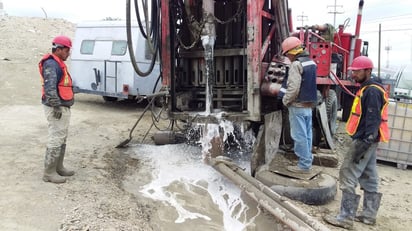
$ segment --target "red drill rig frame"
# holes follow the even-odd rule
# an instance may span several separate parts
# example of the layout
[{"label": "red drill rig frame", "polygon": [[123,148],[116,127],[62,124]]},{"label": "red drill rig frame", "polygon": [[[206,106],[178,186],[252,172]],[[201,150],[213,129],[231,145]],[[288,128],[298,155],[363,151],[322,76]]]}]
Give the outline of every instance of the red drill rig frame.
[{"label": "red drill rig frame", "polygon": [[[233,1],[214,1],[210,11],[212,20],[215,25],[215,36],[212,80],[210,84],[212,88],[212,112],[224,112],[224,116],[237,120],[261,121],[264,114],[269,111],[277,110],[273,101],[280,87],[279,81],[275,83],[264,82],[270,64],[285,65],[279,55],[282,40],[291,35],[296,35],[304,42],[312,57],[318,65],[318,88],[322,95],[324,100],[328,100],[330,90],[334,91],[339,101],[329,114],[336,117],[336,110],[342,108],[346,114],[350,111],[351,97],[348,93],[356,91],[356,85],[349,80],[346,71],[348,64],[355,57],[359,56],[362,41],[358,38],[363,1],[360,1],[357,28],[357,34],[353,35],[344,32],[344,26],[340,26],[338,32],[333,34],[333,40],[329,41],[318,34],[314,27],[302,28],[297,32],[292,32],[291,12],[286,1],[272,0],[243,0]],[[181,119],[206,110],[206,92],[207,80],[204,69],[206,64],[201,38],[205,33],[205,26],[208,22],[204,7],[206,1],[182,0],[177,1],[161,0],[161,41],[160,49],[162,64],[162,83],[164,87],[169,89],[171,103],[170,114],[172,118]]]}]

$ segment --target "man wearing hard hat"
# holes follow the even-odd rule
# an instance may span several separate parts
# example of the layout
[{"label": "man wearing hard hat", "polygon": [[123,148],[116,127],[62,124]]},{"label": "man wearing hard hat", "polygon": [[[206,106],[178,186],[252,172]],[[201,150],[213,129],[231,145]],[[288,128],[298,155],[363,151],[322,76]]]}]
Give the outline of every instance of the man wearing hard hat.
[{"label": "man wearing hard hat", "polygon": [[[339,176],[340,187],[342,195],[340,211],[338,215],[325,215],[324,220],[332,225],[349,229],[353,229],[353,221],[355,220],[373,226],[376,222],[376,216],[380,205],[382,194],[378,192],[378,175],[376,165],[376,151],[378,146],[378,142],[388,142],[389,136],[387,107],[388,103],[388,95],[382,85],[372,79],[371,74],[373,67],[372,61],[367,56],[359,56],[353,60],[352,64],[349,68],[352,72],[352,79],[361,84],[359,89],[354,99],[350,115],[346,125],[346,130],[353,140],[345,157],[340,169]],[[360,199],[360,195],[356,194],[356,188],[359,183],[363,194],[363,209],[361,213],[356,216],[356,213]]]},{"label": "man wearing hard hat", "polygon": [[74,95],[72,87],[72,80],[70,75],[64,62],[69,57],[72,44],[70,38],[63,36],[56,36],[52,42],[52,53],[44,56],[39,64],[39,71],[41,76],[42,90],[41,100],[43,105],[48,124],[48,140],[44,164],[45,166],[43,178],[44,182],[60,183],[64,183],[66,180],[65,176],[73,176],[75,172],[67,169],[62,165],[64,160],[69,123],[71,114],[70,109],[74,102]]},{"label": "man wearing hard hat", "polygon": [[287,37],[282,43],[282,54],[286,56],[291,62],[288,74],[288,77],[284,94],[282,101],[284,105],[288,108],[289,115],[290,129],[291,136],[294,142],[294,152],[299,158],[297,166],[287,166],[287,169],[292,172],[306,174],[311,172],[313,157],[311,150],[312,150],[312,108],[316,105],[317,99],[317,93],[316,78],[317,66],[314,61],[309,58],[309,54],[304,49],[300,40],[295,37]]}]

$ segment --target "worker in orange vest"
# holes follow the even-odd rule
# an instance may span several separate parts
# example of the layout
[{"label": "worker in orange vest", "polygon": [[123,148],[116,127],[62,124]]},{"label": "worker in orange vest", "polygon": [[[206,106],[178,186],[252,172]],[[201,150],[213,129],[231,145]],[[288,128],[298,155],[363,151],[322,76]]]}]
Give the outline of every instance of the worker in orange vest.
[{"label": "worker in orange vest", "polygon": [[[346,125],[346,130],[353,140],[341,166],[339,174],[340,187],[342,194],[340,212],[337,216],[327,215],[323,219],[330,224],[348,229],[353,229],[353,220],[358,221],[373,226],[376,222],[376,216],[380,205],[382,194],[378,192],[378,176],[376,164],[376,152],[379,141],[388,142],[389,138],[389,132],[387,118],[388,95],[382,85],[371,78],[371,74],[373,67],[373,63],[368,57],[360,56],[353,60],[352,64],[349,70],[352,70],[352,77],[356,82],[361,84],[353,102],[351,113]],[[363,209],[361,213],[356,216],[356,213],[361,196],[356,194],[356,188],[359,183],[363,193]]]},{"label": "worker in orange vest", "polygon": [[39,71],[41,76],[42,90],[42,95],[41,99],[48,124],[48,140],[44,164],[45,168],[43,178],[44,182],[60,183],[64,183],[66,180],[65,176],[70,176],[74,175],[74,171],[66,169],[63,164],[65,153],[68,130],[71,113],[70,108],[74,103],[74,96],[71,77],[64,62],[69,57],[72,44],[70,38],[63,36],[56,36],[52,42],[52,53],[44,56],[39,64]]}]

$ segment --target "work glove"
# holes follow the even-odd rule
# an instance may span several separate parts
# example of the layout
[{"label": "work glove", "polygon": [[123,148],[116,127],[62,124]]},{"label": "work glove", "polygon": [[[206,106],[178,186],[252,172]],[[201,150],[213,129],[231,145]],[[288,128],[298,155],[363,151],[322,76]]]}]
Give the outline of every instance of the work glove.
[{"label": "work glove", "polygon": [[353,145],[356,147],[353,154],[353,162],[357,164],[361,161],[360,160],[364,158],[364,156],[371,145],[372,142],[368,140],[356,140],[356,143]]},{"label": "work glove", "polygon": [[54,107],[53,108],[53,117],[57,119],[57,120],[61,119],[62,115],[62,111],[60,107],[58,106]]}]

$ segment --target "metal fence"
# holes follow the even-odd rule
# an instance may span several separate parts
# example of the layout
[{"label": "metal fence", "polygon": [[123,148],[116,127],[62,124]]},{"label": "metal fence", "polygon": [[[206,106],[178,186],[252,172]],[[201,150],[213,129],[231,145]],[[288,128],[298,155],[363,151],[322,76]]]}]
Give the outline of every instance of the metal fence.
[{"label": "metal fence", "polygon": [[380,160],[396,163],[398,168],[405,169],[409,166],[412,166],[412,99],[398,99],[390,102],[388,109],[388,124],[390,129],[391,135],[390,139],[388,143],[380,143],[378,147],[377,155],[377,159]]}]

